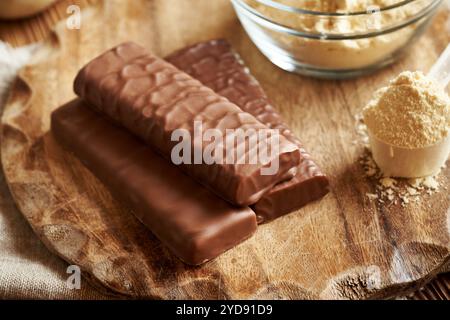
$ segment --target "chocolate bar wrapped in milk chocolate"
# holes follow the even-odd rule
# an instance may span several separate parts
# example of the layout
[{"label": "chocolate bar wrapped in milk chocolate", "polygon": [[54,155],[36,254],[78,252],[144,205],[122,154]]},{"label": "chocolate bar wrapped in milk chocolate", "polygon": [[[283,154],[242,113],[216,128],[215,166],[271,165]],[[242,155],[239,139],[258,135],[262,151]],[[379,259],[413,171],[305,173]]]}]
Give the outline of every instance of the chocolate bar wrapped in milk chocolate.
[{"label": "chocolate bar wrapped in milk chocolate", "polygon": [[237,208],[218,197],[186,175],[181,170],[164,159],[124,129],[112,124],[104,117],[90,110],[83,101],[77,99],[57,109],[52,115],[51,129],[54,136],[60,144],[73,153],[101,180],[119,200],[129,207],[136,216],[140,220],[177,256],[186,263],[196,265],[206,262],[251,236],[256,229],[256,217],[254,212],[247,207]]},{"label": "chocolate bar wrapped in milk chocolate", "polygon": [[[101,55],[86,65],[77,75],[74,86],[75,92],[102,113],[106,115],[153,147],[165,157],[175,163],[173,153],[180,141],[189,138],[193,154],[202,156],[215,140],[222,139],[222,143],[215,143],[214,160],[206,163],[203,159],[180,161],[183,170],[217,194],[235,205],[247,205],[256,203],[263,195],[276,184],[292,177],[300,161],[300,152],[298,146],[287,139],[277,131],[272,132],[276,139],[267,144],[267,138],[257,139],[256,145],[251,143],[262,132],[271,130],[251,115],[169,63],[149,53],[141,47],[133,43],[125,43],[114,48]],[[230,152],[227,142],[234,136],[229,131],[240,129],[252,133],[244,139],[230,142],[235,151],[243,147],[244,153],[236,157],[235,161],[225,162]],[[203,137],[210,128],[217,136],[209,142],[194,139],[198,136]],[[261,150],[271,157],[261,160]],[[181,155],[187,155],[184,150]]]},{"label": "chocolate bar wrapped in milk chocolate", "polygon": [[225,40],[211,40],[182,49],[168,56],[166,60],[197,79],[217,93],[227,98],[232,102],[239,106],[242,110],[251,114],[264,124],[271,128],[279,129],[286,138],[297,145],[301,152],[301,158],[296,175],[291,180],[278,184],[264,195],[253,207],[260,223],[269,221],[300,208],[311,201],[321,198],[329,192],[329,183],[326,177],[303,147],[300,142],[289,129],[275,108],[271,106],[266,95],[257,80],[252,76],[239,57]]}]

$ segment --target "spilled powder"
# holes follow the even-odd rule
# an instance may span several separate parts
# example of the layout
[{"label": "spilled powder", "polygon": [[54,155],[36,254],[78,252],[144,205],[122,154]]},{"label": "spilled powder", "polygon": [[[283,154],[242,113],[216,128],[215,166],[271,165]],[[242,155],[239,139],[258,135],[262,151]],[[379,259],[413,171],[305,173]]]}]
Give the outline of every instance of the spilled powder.
[{"label": "spilled powder", "polygon": [[448,189],[440,185],[438,177],[429,177],[409,179],[386,177],[385,178],[372,157],[369,145],[369,141],[367,133],[367,129],[362,116],[358,116],[356,120],[357,122],[356,127],[359,141],[354,142],[364,145],[364,151],[359,160],[360,163],[364,170],[366,178],[375,183],[375,190],[366,194],[366,198],[381,205],[398,204],[404,207],[411,203],[419,203],[423,198],[431,195],[443,188]]}]

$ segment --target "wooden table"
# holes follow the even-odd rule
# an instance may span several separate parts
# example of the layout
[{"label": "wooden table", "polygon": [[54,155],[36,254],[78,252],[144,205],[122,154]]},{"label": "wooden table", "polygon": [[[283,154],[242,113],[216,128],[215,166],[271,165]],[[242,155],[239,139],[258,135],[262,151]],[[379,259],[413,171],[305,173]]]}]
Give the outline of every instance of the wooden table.
[{"label": "wooden table", "polygon": [[[0,22],[0,39],[9,43],[13,46],[19,46],[42,40],[48,35],[50,30],[55,23],[63,19],[69,15],[66,11],[68,6],[72,4],[78,4],[81,8],[94,4],[97,0],[60,0],[44,12],[36,16],[26,19],[14,21],[6,21]],[[450,274],[440,276],[422,290],[416,293],[412,298],[415,299],[450,299]]]}]

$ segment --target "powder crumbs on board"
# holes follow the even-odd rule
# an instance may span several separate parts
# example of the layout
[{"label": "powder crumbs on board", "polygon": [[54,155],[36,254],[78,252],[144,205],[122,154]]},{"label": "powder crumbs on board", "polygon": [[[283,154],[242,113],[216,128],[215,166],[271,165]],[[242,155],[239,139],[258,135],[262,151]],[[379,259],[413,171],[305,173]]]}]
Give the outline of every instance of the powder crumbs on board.
[{"label": "powder crumbs on board", "polygon": [[359,160],[364,170],[366,178],[374,182],[376,189],[372,192],[366,193],[366,197],[371,201],[375,201],[379,204],[386,205],[392,204],[396,205],[399,204],[404,207],[411,203],[419,203],[424,196],[428,196],[438,191],[441,187],[437,177],[430,177],[410,179],[383,177],[382,173],[374,161],[370,150],[367,129],[362,116],[356,116],[356,128],[359,139],[359,142],[354,142],[364,146],[364,151]]}]

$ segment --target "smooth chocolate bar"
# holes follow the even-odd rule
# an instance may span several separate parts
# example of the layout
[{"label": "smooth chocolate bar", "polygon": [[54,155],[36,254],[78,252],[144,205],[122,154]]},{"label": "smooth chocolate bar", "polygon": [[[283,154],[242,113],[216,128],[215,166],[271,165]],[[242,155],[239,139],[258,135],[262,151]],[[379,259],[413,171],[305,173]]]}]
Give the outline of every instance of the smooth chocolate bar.
[{"label": "smooth chocolate bar", "polygon": [[278,184],[262,197],[253,207],[258,216],[258,220],[260,223],[269,221],[300,208],[310,202],[318,199],[329,193],[329,184],[328,180],[283,120],[277,111],[270,103],[260,84],[250,73],[238,55],[225,40],[213,40],[194,45],[176,52],[166,58],[172,64],[197,79],[217,93],[225,97],[269,127],[279,129],[285,137],[299,147],[301,154],[301,162],[298,167],[297,174],[291,180]]},{"label": "smooth chocolate bar", "polygon": [[[75,92],[102,113],[106,115],[153,147],[165,157],[175,163],[198,181],[223,198],[236,205],[247,205],[256,203],[264,194],[276,184],[292,177],[300,160],[300,152],[297,146],[288,140],[276,130],[271,133],[278,138],[278,143],[266,144],[267,139],[259,139],[259,133],[272,130],[249,114],[243,111],[237,106],[164,60],[149,53],[143,48],[133,43],[124,43],[104,53],[86,65],[76,77],[74,86]],[[198,160],[188,155],[186,161],[174,160],[173,153],[180,141],[188,141],[192,154],[199,155]],[[250,132],[249,136],[239,141],[234,139],[230,130],[242,130],[246,133]],[[208,163],[201,158],[214,143],[214,159]],[[204,137],[209,128],[218,136],[207,143]],[[236,159],[226,162],[230,154],[235,154],[235,150],[245,150]],[[261,160],[261,151],[265,154],[274,153],[266,160]],[[233,148],[227,148],[230,140]],[[180,155],[184,156],[188,153],[184,150]]]},{"label": "smooth chocolate bar", "polygon": [[140,221],[145,225],[177,256],[187,264],[198,265],[216,257],[252,235],[257,226],[255,213],[248,207],[235,207],[218,197],[186,175],[179,169],[154,152],[150,148],[123,129],[110,123],[106,118],[90,110],[83,101],[77,99],[59,108],[52,113],[51,129],[54,136],[59,143],[78,157],[109,189],[115,197],[128,206]]}]

